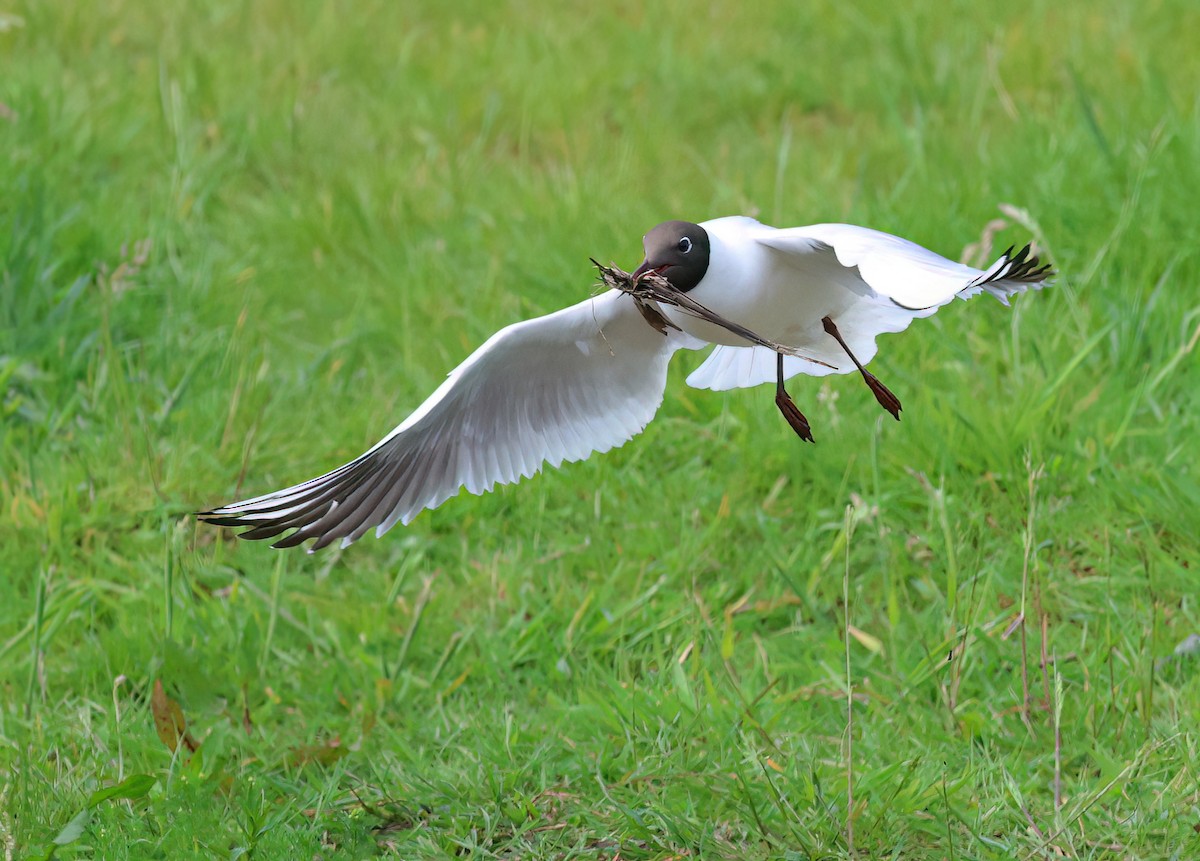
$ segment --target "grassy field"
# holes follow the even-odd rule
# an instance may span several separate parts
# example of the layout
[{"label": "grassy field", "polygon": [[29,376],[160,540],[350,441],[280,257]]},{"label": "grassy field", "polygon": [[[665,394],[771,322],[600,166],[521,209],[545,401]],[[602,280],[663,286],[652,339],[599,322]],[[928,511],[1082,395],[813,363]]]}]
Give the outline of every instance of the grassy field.
[{"label": "grassy field", "polygon": [[[1196,858],[1200,850],[1200,602],[1200,437],[1199,6],[1193,2],[711,3],[111,2],[7,4],[0,13],[0,843],[4,858],[361,858]],[[1006,308],[986,298],[956,304],[884,341],[874,368],[905,402],[904,422],[892,423],[855,378],[797,381],[789,388],[813,420],[818,445],[800,445],[773,407],[771,387],[720,395],[683,386],[702,355],[680,355],[658,420],[626,447],[483,497],[460,497],[383,538],[313,556],[243,542],[195,522],[189,512],[305,479],[353,457],[403,418],[459,360],[501,325],[578,301],[594,287],[588,256],[636,265],[643,231],[661,220],[741,213],[781,226],[844,220],[900,233],[956,259],[999,217],[998,248],[1035,237],[1062,273],[1057,286]],[[197,751],[154,726],[174,701]]]}]

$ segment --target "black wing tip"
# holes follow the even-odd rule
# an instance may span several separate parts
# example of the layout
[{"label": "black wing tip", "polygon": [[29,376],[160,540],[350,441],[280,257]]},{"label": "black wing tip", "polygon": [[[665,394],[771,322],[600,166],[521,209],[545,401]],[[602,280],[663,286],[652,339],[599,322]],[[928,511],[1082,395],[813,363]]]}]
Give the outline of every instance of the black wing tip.
[{"label": "black wing tip", "polygon": [[1049,263],[1043,264],[1037,255],[1032,253],[1032,242],[1027,244],[1014,254],[1014,246],[1010,246],[1001,257],[1000,266],[993,275],[978,280],[970,286],[975,287],[1006,281],[1027,284],[1043,283],[1057,274]]},{"label": "black wing tip", "polygon": [[199,512],[195,516],[202,522],[221,527],[246,529],[236,534],[239,539],[258,541],[274,538],[290,530],[294,531],[272,544],[274,548],[283,549],[297,546],[310,539],[317,539],[308,549],[310,553],[328,546],[343,536],[339,522],[326,522],[331,513],[349,499],[353,499],[365,483],[367,488],[377,485],[387,475],[386,460],[373,459],[369,453],[324,475],[266,497]]},{"label": "black wing tip", "polygon": [[[201,522],[209,525],[234,529],[246,527],[243,531],[236,533],[237,538],[250,541],[260,541],[273,538],[293,527],[286,524],[281,526],[279,521],[267,521],[255,520],[244,516],[227,514],[218,509],[194,512],[194,516]],[[304,528],[300,527],[290,534],[272,544],[273,548],[282,549],[296,546],[311,538],[319,537],[311,533],[304,536]],[[324,548],[329,542],[323,543],[319,541],[309,548],[309,552]]]},{"label": "black wing tip", "polygon": [[[306,529],[300,528],[270,545],[274,549],[287,549],[301,545],[305,540],[314,537],[311,533],[305,535]],[[256,530],[251,530],[239,534],[239,538],[244,538],[250,540],[259,540],[274,537],[278,532],[268,535],[253,536],[250,534]],[[316,549],[315,546],[309,552]]]},{"label": "black wing tip", "polygon": [[218,526],[229,527],[234,527],[244,525],[243,521],[240,517],[222,512],[220,508],[206,511],[194,512],[194,516],[202,523]]}]

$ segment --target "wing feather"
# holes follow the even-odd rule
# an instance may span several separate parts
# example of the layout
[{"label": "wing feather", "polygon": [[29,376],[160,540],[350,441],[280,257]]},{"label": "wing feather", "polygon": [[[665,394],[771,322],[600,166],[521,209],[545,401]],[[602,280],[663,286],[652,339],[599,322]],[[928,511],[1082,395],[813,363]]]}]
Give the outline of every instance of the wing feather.
[{"label": "wing feather", "polygon": [[786,253],[833,253],[844,267],[857,269],[863,281],[876,293],[907,309],[920,310],[939,307],[960,295],[965,298],[985,290],[1003,301],[1014,294],[1045,285],[1052,274],[1049,265],[1042,266],[1036,256],[1030,256],[1030,245],[1014,256],[1011,248],[985,272],[953,261],[911,241],[873,229],[844,224],[821,224],[775,231],[764,235],[759,242]]},{"label": "wing feather", "polygon": [[538,473],[546,462],[556,467],[620,445],[645,428],[662,401],[668,361],[677,348],[698,346],[695,340],[674,331],[665,336],[646,325],[630,297],[611,291],[564,310],[502,329],[451,373],[448,379],[403,423],[363,455],[331,472],[288,488],[204,512],[199,517],[217,525],[249,527],[242,538],[267,539],[295,529],[273,545],[286,548],[314,539],[310,552],[340,540],[344,546],[374,528],[379,535],[398,522],[407,523],[422,510],[435,507],[465,488],[473,494]]}]

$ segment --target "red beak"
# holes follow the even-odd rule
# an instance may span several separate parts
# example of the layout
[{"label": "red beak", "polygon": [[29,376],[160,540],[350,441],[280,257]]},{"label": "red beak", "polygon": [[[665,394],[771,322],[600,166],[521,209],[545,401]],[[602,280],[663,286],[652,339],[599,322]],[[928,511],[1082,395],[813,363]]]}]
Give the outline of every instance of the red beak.
[{"label": "red beak", "polygon": [[659,273],[669,267],[667,266],[655,266],[651,264],[649,260],[644,260],[633,273],[632,278],[634,282],[638,281],[641,277],[650,272]]}]

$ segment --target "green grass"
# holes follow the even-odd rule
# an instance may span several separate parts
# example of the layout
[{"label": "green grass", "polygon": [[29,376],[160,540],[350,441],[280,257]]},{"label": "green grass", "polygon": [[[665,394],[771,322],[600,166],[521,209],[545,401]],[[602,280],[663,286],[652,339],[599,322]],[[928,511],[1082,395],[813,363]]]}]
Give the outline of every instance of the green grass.
[{"label": "green grass", "polygon": [[[14,5],[0,15],[0,566],[0,841],[7,859],[45,851],[71,821],[58,858],[1034,858],[1191,858],[1200,854],[1200,659],[1173,650],[1198,630],[1200,237],[1194,196],[1200,187],[1200,9],[1192,2],[845,3],[671,4],[114,2]],[[776,413],[769,388],[718,395],[682,385],[700,356],[679,357],[659,419],[625,448],[483,497],[461,497],[380,539],[315,556],[275,552],[196,524],[188,512],[307,478],[355,455],[403,418],[456,362],[502,324],[579,301],[593,286],[588,256],[635,265],[643,231],[660,220],[748,213],[780,226],[839,219],[895,231],[956,258],[1006,203],[1025,211],[995,237],[1001,248],[1035,234],[1062,273],[1058,286],[1004,308],[984,298],[957,304],[885,341],[873,367],[905,401],[904,422],[890,422],[856,379],[799,380],[790,388],[813,420],[818,446],[800,445]],[[173,754],[156,735],[149,702],[156,679],[180,705],[200,751]],[[125,785],[126,800],[91,795],[139,773],[157,780]]]}]

